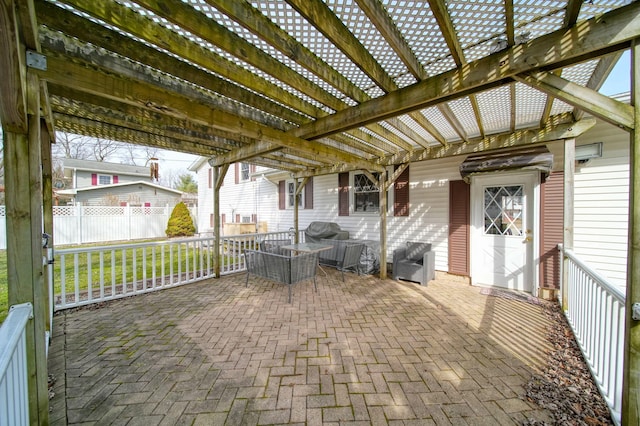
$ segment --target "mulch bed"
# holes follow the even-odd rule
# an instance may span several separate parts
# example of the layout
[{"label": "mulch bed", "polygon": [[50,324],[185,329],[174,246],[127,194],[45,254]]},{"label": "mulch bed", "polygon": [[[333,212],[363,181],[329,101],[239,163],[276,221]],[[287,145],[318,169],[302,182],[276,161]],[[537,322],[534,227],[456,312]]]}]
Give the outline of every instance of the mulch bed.
[{"label": "mulch bed", "polygon": [[[547,368],[542,374],[533,376],[525,387],[528,400],[548,410],[554,415],[555,425],[614,425],[608,407],[598,390],[567,321],[558,304],[550,302],[541,302],[542,306],[546,315],[551,319],[554,326],[547,329],[547,338],[553,344],[554,350],[548,354]],[[526,425],[544,425],[549,424],[532,418],[522,423]]]}]

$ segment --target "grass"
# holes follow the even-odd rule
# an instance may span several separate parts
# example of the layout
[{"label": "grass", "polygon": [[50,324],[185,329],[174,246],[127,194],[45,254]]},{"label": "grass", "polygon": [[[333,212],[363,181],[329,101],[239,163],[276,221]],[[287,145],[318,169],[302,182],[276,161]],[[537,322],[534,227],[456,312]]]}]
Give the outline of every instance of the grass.
[{"label": "grass", "polygon": [[[141,281],[145,273],[148,282],[153,277],[154,271],[157,279],[171,275],[176,276],[180,267],[183,277],[186,270],[186,263],[190,264],[188,269],[192,274],[194,257],[196,258],[196,270],[199,270],[200,250],[194,249],[185,250],[185,245],[181,245],[181,258],[178,259],[176,245],[172,250],[172,257],[167,246],[156,247],[154,263],[153,250],[147,248],[127,249],[124,261],[121,249],[115,250],[115,262],[112,262],[111,251],[104,252],[102,259],[102,273],[105,283],[105,290],[109,295],[112,288],[112,277],[115,276],[115,284],[117,288],[121,288],[124,274],[128,290],[132,289],[134,278],[134,270],[132,266],[135,258],[135,279],[138,290],[142,287]],[[80,293],[88,291],[89,271],[91,271],[91,287],[94,292],[100,286],[100,254],[95,252],[90,254],[91,268],[89,266],[89,255],[85,252],[76,254],[67,254],[63,265],[60,255],[56,255],[54,266],[54,295],[61,295],[61,278],[64,273],[66,283],[65,290],[67,297],[75,294],[75,283],[77,280]],[[4,321],[8,313],[7,250],[0,250],[0,323]],[[222,256],[220,260],[223,267],[226,262],[237,262],[237,258]],[[165,261],[164,270],[161,264],[162,251],[164,251]],[[207,264],[206,257],[207,253],[203,252],[205,269]],[[169,282],[167,277],[165,284]]]}]

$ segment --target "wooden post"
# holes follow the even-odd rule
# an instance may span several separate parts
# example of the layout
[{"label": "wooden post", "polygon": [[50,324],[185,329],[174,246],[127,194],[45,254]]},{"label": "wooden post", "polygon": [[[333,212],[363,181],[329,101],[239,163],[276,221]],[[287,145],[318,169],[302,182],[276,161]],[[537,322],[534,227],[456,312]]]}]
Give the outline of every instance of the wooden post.
[{"label": "wooden post", "polygon": [[299,215],[299,206],[298,202],[299,198],[299,186],[300,188],[299,182],[297,178],[295,178],[294,181],[294,221],[295,235],[294,242],[298,244]]},{"label": "wooden post", "polygon": [[[40,135],[41,133],[41,150],[42,172],[43,214],[43,232],[49,235],[48,248],[52,250],[54,242],[53,221],[53,208],[52,167],[51,143],[52,143],[47,124],[44,120],[41,120]],[[50,331],[50,337],[52,330],[52,319],[53,307],[50,295],[48,291],[50,283],[47,276],[45,276],[45,284],[47,288],[47,305],[49,310],[46,319],[46,330]]]},{"label": "wooden post", "polygon": [[635,165],[640,165],[640,109],[638,105],[640,101],[640,46],[637,39],[631,45],[631,104],[634,108],[634,128],[630,135],[630,161],[629,220],[628,262],[625,319],[624,364],[623,371],[623,396],[621,417],[623,425],[637,424],[640,416],[640,321],[632,319],[632,307],[634,303],[640,302],[640,226],[640,175]]},{"label": "wooden post", "polygon": [[212,178],[213,182],[214,192],[213,196],[214,236],[215,240],[213,262],[214,276],[219,279],[221,270],[220,263],[220,256],[222,244],[220,236],[220,214],[219,191],[218,181],[219,179],[219,167],[214,165]]},{"label": "wooden post", "polygon": [[42,184],[40,135],[39,90],[38,78],[33,73],[27,73],[28,133],[23,134],[6,131],[4,135],[4,149],[6,204],[8,299],[9,306],[27,302],[32,304],[34,317],[27,324],[26,332],[29,405],[30,424],[48,424],[48,410],[49,411],[45,330],[46,319],[48,311],[47,294],[43,279],[42,220]]},{"label": "wooden post", "polygon": [[[575,139],[567,139],[564,143],[564,194],[563,217],[563,247],[567,249],[573,249],[574,241],[574,193],[575,159]],[[561,282],[561,286],[562,308],[564,312],[567,309],[568,291],[567,285],[568,281],[568,259],[563,256],[560,262],[563,262]]]},{"label": "wooden post", "polygon": [[219,279],[221,270],[220,259],[222,244],[220,232],[220,209],[219,196],[220,190],[229,167],[228,163],[221,166],[213,166],[213,173],[212,177],[214,190],[213,198],[214,216],[214,236],[216,243],[215,242],[214,264],[214,276]]},{"label": "wooden post", "polygon": [[387,279],[387,245],[386,241],[387,227],[387,195],[386,172],[381,172],[379,180],[379,185],[380,225],[380,279]]},{"label": "wooden post", "polygon": [[310,177],[305,177],[300,184],[296,177],[295,182],[295,191],[294,224],[295,233],[294,238],[294,243],[299,243],[299,212],[298,201],[301,196],[301,192],[308,182]]}]

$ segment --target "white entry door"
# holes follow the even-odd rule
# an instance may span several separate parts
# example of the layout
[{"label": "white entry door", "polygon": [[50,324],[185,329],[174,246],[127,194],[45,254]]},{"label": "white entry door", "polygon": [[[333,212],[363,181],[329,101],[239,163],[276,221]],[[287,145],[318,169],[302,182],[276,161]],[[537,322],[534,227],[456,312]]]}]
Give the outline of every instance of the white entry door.
[{"label": "white entry door", "polygon": [[537,219],[534,213],[537,209],[538,201],[539,171],[525,173],[500,173],[489,175],[480,175],[472,178],[472,237],[471,244],[472,284],[491,286],[534,293],[536,284],[536,268],[534,268],[534,255],[537,244]]}]

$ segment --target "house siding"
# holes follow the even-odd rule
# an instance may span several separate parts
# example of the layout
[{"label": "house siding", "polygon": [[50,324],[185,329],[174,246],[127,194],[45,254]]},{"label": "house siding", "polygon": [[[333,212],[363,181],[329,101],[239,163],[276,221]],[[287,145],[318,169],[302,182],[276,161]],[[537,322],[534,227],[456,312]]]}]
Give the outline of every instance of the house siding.
[{"label": "house siding", "polygon": [[98,187],[90,191],[79,191],[76,196],[76,202],[86,206],[120,205],[126,203],[131,205],[144,206],[146,202],[153,207],[163,207],[167,205],[172,207],[181,201],[181,195],[176,193],[162,190],[144,185],[135,185],[133,186],[115,186],[102,188]]},{"label": "house siding", "polygon": [[606,277],[613,284],[624,290],[626,282],[628,230],[629,186],[629,151],[630,141],[628,133],[612,125],[599,121],[597,125],[589,132],[576,140],[576,145],[603,141],[603,157],[592,159],[585,164],[576,166],[574,189],[574,252],[591,267]]},{"label": "house siding", "polygon": [[[574,251],[588,264],[610,279],[612,283],[624,286],[626,279],[629,155],[629,137],[627,133],[605,123],[600,123],[577,141],[577,145],[599,141],[604,141],[603,158],[590,160],[587,164],[577,166],[575,178]],[[467,156],[460,156],[412,163],[410,167],[410,199],[408,216],[393,216],[393,189],[389,193],[389,208],[387,220],[387,258],[391,262],[393,250],[408,240],[431,242],[436,255],[436,269],[442,271],[456,271],[449,264],[449,225],[450,181],[460,181],[459,165]],[[233,218],[239,212],[243,215],[255,213],[259,221],[266,221],[270,232],[287,230],[293,226],[293,209],[279,209],[278,180],[259,179],[253,182],[233,186],[234,172],[227,174],[221,193],[221,213]],[[340,184],[338,175],[315,176],[312,190],[314,209],[299,209],[299,227],[302,231],[313,221],[335,221],[354,238],[379,240],[379,214],[357,214],[350,210],[348,216],[340,216],[339,211]],[[201,226],[209,227],[209,218],[212,211],[212,190],[199,191],[200,219],[207,222]],[[545,144],[554,156],[552,173],[563,171],[563,141]],[[540,272],[539,285],[552,285],[555,266],[547,264]],[[199,171],[199,188],[207,188],[209,166],[205,164]],[[550,245],[540,246],[541,254],[549,253],[559,235],[555,235]],[[549,194],[557,202],[560,195],[556,188],[554,194]],[[350,206],[352,196],[349,192],[346,198]],[[231,205],[240,210],[232,212]],[[560,179],[559,175],[554,175],[553,179]],[[556,227],[559,219],[554,218]]]}]

